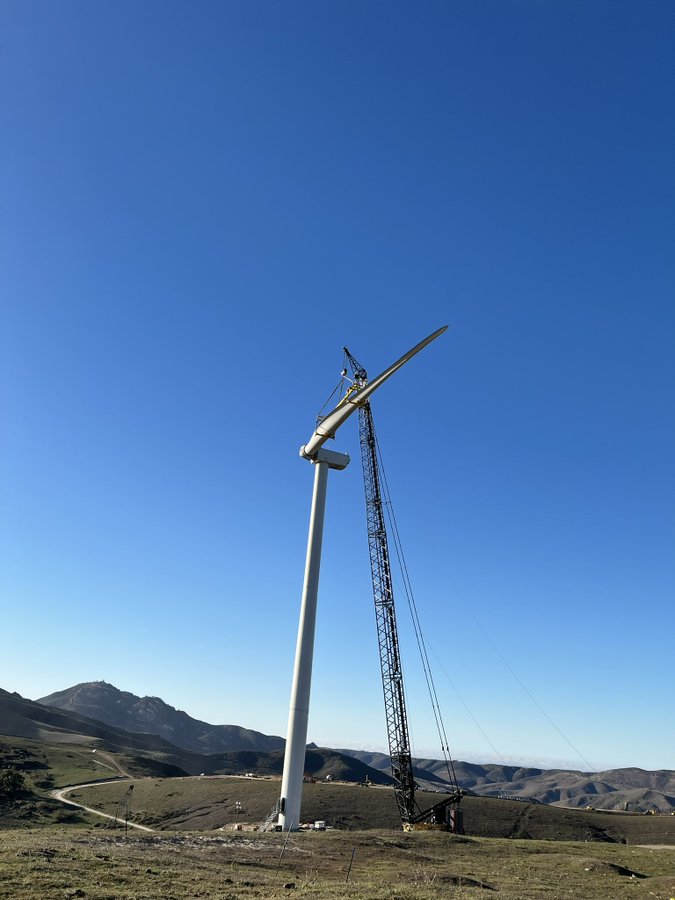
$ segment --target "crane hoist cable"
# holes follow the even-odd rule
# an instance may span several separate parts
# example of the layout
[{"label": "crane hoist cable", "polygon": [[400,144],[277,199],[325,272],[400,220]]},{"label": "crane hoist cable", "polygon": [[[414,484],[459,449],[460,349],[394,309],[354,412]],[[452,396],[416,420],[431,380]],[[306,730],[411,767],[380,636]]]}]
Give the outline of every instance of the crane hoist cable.
[{"label": "crane hoist cable", "polygon": [[401,541],[384,467],[379,443],[375,436],[385,506],[401,575],[402,582],[409,609],[427,688],[449,783],[457,788],[457,780],[446,731],[424,636]]}]

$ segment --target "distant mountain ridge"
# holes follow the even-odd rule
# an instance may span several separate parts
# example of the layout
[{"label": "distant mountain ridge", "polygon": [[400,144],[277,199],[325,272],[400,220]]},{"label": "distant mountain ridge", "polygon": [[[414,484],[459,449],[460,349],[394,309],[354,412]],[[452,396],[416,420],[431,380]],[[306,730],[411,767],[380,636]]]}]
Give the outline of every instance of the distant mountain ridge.
[{"label": "distant mountain ridge", "polygon": [[162,762],[167,774],[187,774],[190,769],[190,759],[198,764],[202,757],[182,751],[155,735],[130,734],[122,730],[71,711],[45,706],[0,689],[0,734],[56,744],[77,745],[82,744],[91,748],[104,747],[112,752],[126,754],[130,757],[147,758]]},{"label": "distant mountain ridge", "polygon": [[216,753],[236,751],[255,751],[270,752],[283,749],[285,742],[281,737],[267,735],[235,725],[214,725],[192,718],[186,713],[176,709],[157,697],[139,697],[129,692],[123,691],[104,681],[82,683],[39,699],[38,703],[74,712],[127,731],[158,735],[178,747],[198,753]]},{"label": "distant mountain ridge", "polygon": [[[282,775],[284,756],[283,749],[271,751],[249,750],[233,750],[216,753],[200,753],[180,748],[157,735],[140,732],[133,733],[74,712],[38,703],[0,689],[0,735],[91,749],[103,749],[119,754],[124,766],[131,774],[164,777],[207,774],[241,774],[251,771],[257,774]],[[361,761],[333,750],[309,745],[304,766],[315,779],[322,780],[328,776],[336,780],[363,782],[367,777],[372,783],[389,784],[390,776],[369,767]]]},{"label": "distant mountain ridge", "polygon": [[[477,795],[516,799],[527,799],[542,803],[569,808],[584,808],[590,806],[596,809],[639,811],[657,810],[663,812],[675,811],[675,770],[648,771],[633,767],[592,773],[573,770],[549,769],[490,764],[482,765],[455,760],[454,767],[459,786]],[[414,759],[416,779],[422,784],[432,787],[428,776],[443,777],[445,765],[444,761],[433,759]],[[389,770],[390,761],[387,754],[349,750],[339,751],[351,755],[377,770],[385,772]]]},{"label": "distant mountain ridge", "polygon": [[[644,811],[675,812],[675,772],[671,770],[649,772],[635,767],[594,773],[566,770],[487,764],[483,765],[458,761],[453,764],[460,787],[476,795],[531,800],[560,807]],[[41,699],[38,703],[87,716],[129,732],[160,735],[165,741],[192,753],[248,753],[249,769],[281,774],[284,739],[232,725],[213,725],[197,720],[154,697],[140,697],[120,690],[105,682],[87,682]],[[307,753],[306,769],[314,774],[330,772],[336,778],[344,777],[348,780],[362,780],[367,774],[371,781],[388,782],[390,761],[387,754],[351,750],[319,751],[311,745]],[[446,785],[443,761],[431,759],[414,759],[415,778],[422,788],[441,791]],[[349,771],[348,757],[358,762],[359,771]],[[326,755],[332,752],[337,757],[328,764]],[[193,762],[187,768],[194,773],[197,763]],[[320,759],[312,757],[312,753],[324,754]],[[212,762],[208,770],[215,771]]]}]

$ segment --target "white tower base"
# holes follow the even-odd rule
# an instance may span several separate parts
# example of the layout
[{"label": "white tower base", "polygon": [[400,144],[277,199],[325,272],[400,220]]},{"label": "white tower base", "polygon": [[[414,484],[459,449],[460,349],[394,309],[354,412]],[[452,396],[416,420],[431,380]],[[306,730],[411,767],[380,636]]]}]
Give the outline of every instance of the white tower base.
[{"label": "white tower base", "polygon": [[315,472],[304,581],[290,704],[278,823],[283,830],[293,830],[299,828],[307,734],[318,592],[328,469],[344,469],[350,461],[349,456],[320,448],[312,460]]}]

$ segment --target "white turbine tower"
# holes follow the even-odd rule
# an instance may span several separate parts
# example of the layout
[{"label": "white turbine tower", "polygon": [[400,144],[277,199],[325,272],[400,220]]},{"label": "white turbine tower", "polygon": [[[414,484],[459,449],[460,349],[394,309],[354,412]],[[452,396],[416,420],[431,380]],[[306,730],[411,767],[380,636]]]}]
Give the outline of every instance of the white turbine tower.
[{"label": "white turbine tower", "polygon": [[278,808],[279,816],[278,823],[285,831],[299,827],[307,733],[320,565],[328,469],[344,469],[350,460],[348,455],[324,449],[324,443],[335,436],[337,430],[370,396],[377,388],[410,359],[446,330],[448,326],[443,326],[419,343],[368,384],[354,390],[338,404],[336,408],[323,418],[306,444],[300,448],[300,455],[315,465],[315,472],[305,570],[288,725],[281,793]]}]

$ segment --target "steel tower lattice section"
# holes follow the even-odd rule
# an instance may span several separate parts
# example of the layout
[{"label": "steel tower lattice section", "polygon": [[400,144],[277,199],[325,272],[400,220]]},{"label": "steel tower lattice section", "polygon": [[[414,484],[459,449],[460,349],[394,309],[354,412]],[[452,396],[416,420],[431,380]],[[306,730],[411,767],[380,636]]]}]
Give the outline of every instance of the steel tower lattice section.
[{"label": "steel tower lattice section", "polygon": [[364,480],[368,539],[386,722],[394,788],[402,822],[412,822],[415,818],[415,790],[402,669],[399,646],[388,543],[377,459],[377,452],[371,408],[368,401],[359,411],[360,442]]}]

